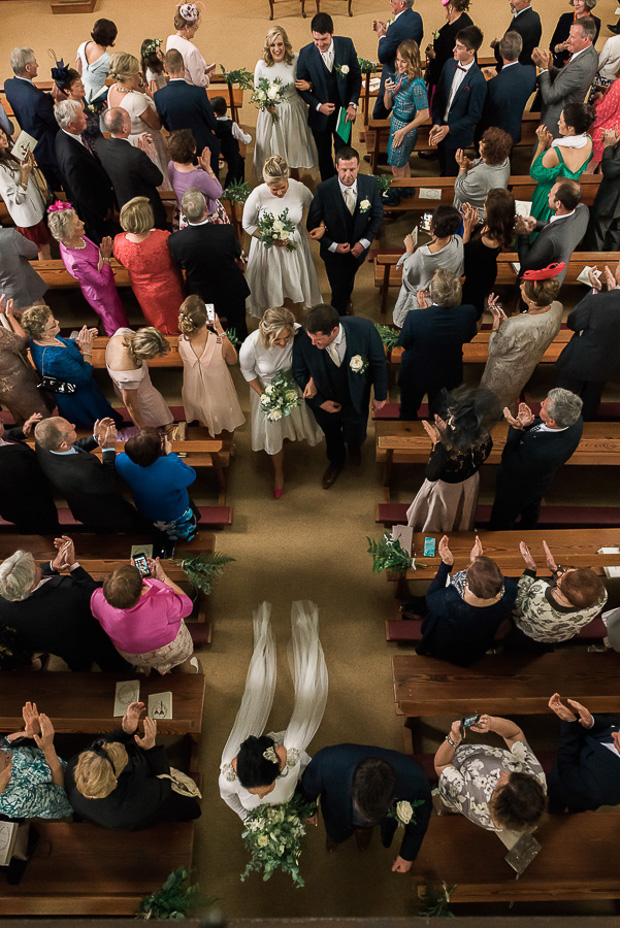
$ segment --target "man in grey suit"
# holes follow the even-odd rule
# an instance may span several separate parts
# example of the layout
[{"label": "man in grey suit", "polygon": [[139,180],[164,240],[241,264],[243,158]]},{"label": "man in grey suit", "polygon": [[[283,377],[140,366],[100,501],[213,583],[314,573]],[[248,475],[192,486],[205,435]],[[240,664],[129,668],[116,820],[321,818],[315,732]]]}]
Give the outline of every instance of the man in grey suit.
[{"label": "man in grey suit", "polygon": [[555,137],[559,136],[558,121],[563,108],[566,104],[574,102],[582,103],[598,68],[598,56],[593,46],[596,30],[592,17],[583,17],[571,26],[566,46],[571,56],[562,69],[553,68],[553,59],[550,51],[536,48],[532,54],[532,60],[541,70],[538,77],[540,94],[542,98],[541,121]]},{"label": "man in grey suit", "polygon": [[[527,219],[518,218],[515,230],[519,233],[518,248],[521,275],[525,270],[540,270],[554,263],[564,262],[567,266],[571,256],[583,238],[588,224],[589,210],[581,201],[582,188],[575,180],[564,179],[553,186],[549,194],[549,205],[555,215],[546,223],[536,221],[532,216]],[[540,232],[533,244],[529,242],[529,234],[535,230]],[[566,275],[567,267],[556,277],[561,284]]]},{"label": "man in grey suit", "polygon": [[594,202],[590,211],[590,219],[583,245],[584,250],[593,251],[620,251],[620,133],[618,129],[601,129],[604,148],[601,164],[603,177]]}]

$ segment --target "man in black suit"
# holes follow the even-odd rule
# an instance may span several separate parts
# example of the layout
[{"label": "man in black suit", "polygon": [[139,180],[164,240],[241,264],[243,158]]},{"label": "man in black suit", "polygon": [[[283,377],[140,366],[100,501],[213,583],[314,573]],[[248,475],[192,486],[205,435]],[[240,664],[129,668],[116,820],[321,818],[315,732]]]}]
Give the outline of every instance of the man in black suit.
[{"label": "man in black suit", "polygon": [[518,518],[522,517],[518,526],[523,529],[536,528],[541,501],[559,468],[567,462],[579,445],[583,429],[582,400],[567,389],[553,388],[541,404],[539,417],[535,418],[528,406],[521,402],[516,419],[512,416],[507,406],[504,410],[504,415],[510,426],[497,477],[495,498],[490,521],[491,530],[513,529]]},{"label": "man in black suit", "polygon": [[[513,18],[507,31],[515,31],[522,37],[523,43],[519,58],[520,64],[532,65],[532,51],[539,44],[542,32],[540,16],[531,6],[531,0],[509,0],[510,8]],[[500,40],[496,38],[490,43],[499,66],[502,67],[501,52],[498,45]]]},{"label": "man in black suit", "polygon": [[126,110],[118,106],[105,111],[104,124],[110,135],[109,139],[102,137],[97,139],[94,146],[95,152],[113,186],[117,207],[120,212],[124,204],[135,197],[141,196],[149,199],[155,219],[154,228],[164,229],[168,226],[166,212],[157,188],[163,181],[162,173],[146,152],[154,149],[154,144],[148,133],[144,133],[139,142],[140,147],[133,146],[128,140],[131,130],[131,118]]},{"label": "man in black suit", "polygon": [[422,18],[418,12],[413,10],[414,0],[389,0],[391,13],[393,17],[389,25],[385,22],[378,20],[373,20],[373,28],[379,40],[378,44],[377,57],[382,66],[381,82],[373,112],[373,119],[383,119],[388,117],[389,113],[384,104],[384,91],[386,79],[396,71],[395,60],[398,47],[405,40],[413,40],[421,47],[424,31]]},{"label": "man in black suit", "polygon": [[383,208],[377,184],[373,178],[359,173],[359,153],[352,148],[344,147],[336,153],[336,167],[337,175],[319,184],[308,211],[307,226],[311,238],[320,239],[320,255],[325,264],[331,291],[331,303],[341,315],[347,314],[357,271],[366,258],[372,241],[377,235],[383,219]]},{"label": "man in black suit", "polygon": [[15,77],[4,81],[5,96],[13,111],[21,129],[37,139],[37,144],[34,149],[34,157],[44,176],[51,191],[60,191],[62,184],[61,176],[58,171],[54,143],[55,137],[58,132],[58,125],[54,117],[54,98],[36,87],[33,82],[38,72],[38,64],[32,48],[18,47],[11,52],[10,61]]},{"label": "man in black suit", "polygon": [[[154,532],[152,524],[142,518],[121,495],[118,488],[115,461],[116,428],[112,419],[103,419],[95,423],[92,437],[77,440],[75,427],[62,417],[51,417],[38,423],[35,429],[35,448],[41,469],[57,492],[65,498],[75,519],[85,524],[91,531],[112,532]],[[102,462],[91,452],[97,445],[102,449]]]},{"label": "man in black suit", "polygon": [[[564,263],[566,267],[556,276],[561,284],[566,274],[570,258],[583,238],[587,228],[589,216],[588,208],[581,203],[582,189],[579,183],[569,178],[555,183],[549,193],[548,202],[555,216],[547,223],[536,221],[533,217],[517,217],[515,228],[519,236],[517,240],[521,276],[526,271],[537,271],[547,267],[553,263]],[[530,243],[530,233],[536,230],[540,232],[534,243]]]},{"label": "man in black suit", "polygon": [[587,708],[575,700],[567,699],[570,707],[562,705],[560,695],[556,693],[550,699],[549,706],[561,720],[560,742],[555,766],[547,777],[549,808],[550,813],[593,811],[604,805],[614,806],[620,804],[620,718],[616,716],[592,714]]},{"label": "man in black suit", "polygon": [[487,82],[487,94],[481,120],[474,136],[479,140],[486,129],[490,127],[500,128],[510,134],[515,145],[521,141],[523,111],[536,85],[536,68],[530,64],[520,64],[519,57],[522,47],[522,38],[516,31],[510,31],[499,41],[498,48],[503,66],[500,72]]},{"label": "man in black suit", "polygon": [[326,451],[329,463],[322,480],[323,489],[329,489],[337,478],[344,464],[347,451],[352,462],[358,466],[361,462],[361,447],[366,438],[370,389],[374,385],[373,410],[381,409],[387,400],[387,368],[384,347],[372,321],[362,318],[341,318],[333,306],[318,304],[309,310],[304,329],[300,329],[295,337],[293,349],[293,374],[326,438]]},{"label": "man in black suit", "polygon": [[188,188],[182,199],[182,210],[188,222],[187,227],[171,235],[168,239],[168,245],[173,259],[186,273],[186,288],[188,294],[197,294],[207,303],[213,303],[218,317],[227,319],[227,327],[234,327],[238,337],[243,340],[248,336],[244,304],[250,292],[245,277],[238,264],[241,254],[241,247],[231,225],[208,223],[206,201],[202,193],[195,188]]},{"label": "man in black suit", "polygon": [[38,565],[30,552],[19,551],[3,561],[0,567],[0,625],[14,627],[32,650],[52,653],[63,659],[73,672],[88,672],[95,662],[103,672],[129,672],[129,666],[118,653],[90,610],[90,597],[99,584],[77,562],[73,543],[67,535],[56,539],[57,553],[51,561]]},{"label": "man in black suit", "polygon": [[354,744],[341,744],[320,749],[303,772],[301,783],[302,796],[309,801],[320,799],[320,806],[326,829],[326,845],[329,852],[335,851],[338,845],[355,833],[357,844],[361,851],[368,847],[374,826],[379,824],[383,846],[390,847],[398,825],[404,826],[403,840],[398,854],[392,865],[392,872],[405,873],[409,871],[421,847],[431,814],[431,795],[429,783],[421,768],[412,758],[392,750]]},{"label": "man in black suit", "polygon": [[465,149],[472,144],[476,127],[481,118],[487,93],[486,81],[475,60],[475,56],[483,41],[483,34],[477,26],[468,26],[457,33],[453,59],[447,61],[442,70],[432,104],[432,118],[433,124],[429,137],[429,144],[433,147],[437,145],[442,176],[457,176],[460,170],[455,157],[457,149]]},{"label": "man in black suit", "polygon": [[590,218],[583,244],[584,251],[620,251],[620,133],[617,129],[602,129],[601,134],[604,145],[601,167],[603,176],[594,202],[590,210]]},{"label": "man in black suit", "polygon": [[30,417],[22,426],[5,431],[0,419],[0,517],[15,524],[16,530],[21,534],[40,534],[55,533],[59,531],[58,515],[54,502],[52,488],[39,467],[35,453],[25,442],[34,423],[40,419],[41,415],[37,413]]},{"label": "man in black suit", "polygon": [[346,109],[346,123],[355,123],[362,78],[355,48],[350,38],[333,36],[334,28],[332,18],[327,13],[316,13],[312,20],[311,27],[313,42],[300,49],[297,65],[297,80],[310,82],[311,90],[297,90],[309,106],[308,122],[317,146],[321,179],[325,180],[334,176],[334,164],[332,158],[332,136],[335,151],[349,143],[352,129],[349,133],[349,139],[344,139],[336,132],[340,111]]},{"label": "man in black suit", "polygon": [[199,155],[207,146],[211,153],[211,165],[214,172],[218,176],[220,142],[216,137],[217,123],[211,104],[204,88],[188,84],[184,78],[185,68],[182,55],[175,49],[170,49],[165,56],[165,67],[170,79],[167,85],[155,92],[153,99],[164,127],[169,131],[188,129],[192,131],[196,142],[196,148]]},{"label": "man in black suit", "polygon": [[595,289],[580,302],[568,315],[565,325],[575,333],[568,344],[564,347],[555,365],[557,373],[556,385],[572,391],[583,399],[583,417],[586,422],[595,418],[606,382],[617,375],[620,369],[620,290],[616,288],[620,282],[620,264],[615,276],[606,268],[609,289],[608,293],[597,293]]},{"label": "man in black suit", "polygon": [[81,102],[67,99],[57,104],[54,109],[54,114],[60,129],[55,138],[56,159],[67,197],[86,226],[86,235],[98,245],[105,236],[113,236],[117,231],[111,217],[114,205],[114,194],[111,181],[82,135],[87,123]]}]

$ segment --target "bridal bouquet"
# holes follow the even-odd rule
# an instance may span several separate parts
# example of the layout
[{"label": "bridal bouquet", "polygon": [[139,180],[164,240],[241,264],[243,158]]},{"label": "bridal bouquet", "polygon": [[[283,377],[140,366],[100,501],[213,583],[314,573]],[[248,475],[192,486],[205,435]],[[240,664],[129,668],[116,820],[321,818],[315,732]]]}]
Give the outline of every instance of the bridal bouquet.
[{"label": "bridal bouquet", "polygon": [[[283,102],[282,95],[284,91],[289,85],[283,85],[281,78],[277,77],[272,80],[264,77],[260,77],[251,98],[251,102],[255,103],[261,111],[265,110],[270,107],[275,107]],[[277,123],[278,119],[277,111],[270,114],[273,121]]]},{"label": "bridal bouquet", "polygon": [[241,876],[243,882],[252,871],[264,871],[263,880],[267,881],[278,868],[290,874],[296,888],[304,887],[304,881],[299,872],[299,861],[302,850],[301,842],[306,833],[306,825],[303,820],[312,816],[316,808],[315,803],[305,802],[300,795],[295,795],[288,803],[269,805],[262,805],[249,812],[242,835],[246,849],[250,852],[251,858]]},{"label": "bridal bouquet", "polygon": [[288,217],[288,208],[285,208],[281,214],[275,215],[267,211],[261,211],[258,221],[257,226],[259,234],[259,241],[268,249],[273,246],[274,242],[279,241],[284,242],[288,251],[296,250],[296,245],[291,239],[296,230],[296,226]]},{"label": "bridal bouquet", "polygon": [[289,373],[276,373],[272,381],[265,389],[259,400],[260,406],[269,421],[277,421],[290,415],[293,409],[301,404],[302,398],[295,382]]}]

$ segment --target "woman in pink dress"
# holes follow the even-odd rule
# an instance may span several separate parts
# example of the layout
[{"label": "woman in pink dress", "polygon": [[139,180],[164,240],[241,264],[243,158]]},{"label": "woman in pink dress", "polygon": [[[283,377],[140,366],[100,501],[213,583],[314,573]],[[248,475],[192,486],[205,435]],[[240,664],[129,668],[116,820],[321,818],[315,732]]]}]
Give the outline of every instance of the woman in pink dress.
[{"label": "woman in pink dress", "polygon": [[620,121],[620,77],[619,75],[609,88],[601,100],[595,104],[596,118],[591,130],[591,135],[593,142],[593,155],[590,170],[600,163],[602,159],[604,147],[602,136],[602,129],[616,129]]},{"label": "woman in pink dress", "polygon": [[156,328],[148,327],[136,331],[123,327],[108,341],[105,354],[106,368],[113,383],[116,394],[122,400],[135,426],[141,429],[148,427],[158,428],[170,426],[174,418],[161,394],[152,384],[147,361],[154,358],[164,356],[170,351],[170,346],[166,339]]},{"label": "woman in pink dress", "polygon": [[119,327],[127,327],[129,323],[118,293],[110,263],[112,252],[112,240],[106,236],[99,247],[84,235],[84,224],[79,218],[70,203],[58,201],[48,208],[48,224],[51,234],[58,241],[63,262],[70,275],[79,282],[83,296],[100,318],[106,335],[113,335]]},{"label": "woman in pink dress", "polygon": [[115,236],[113,250],[115,258],[129,271],[132,288],[142,310],[147,323],[167,335],[179,334],[178,323],[179,307],[184,298],[182,277],[178,268],[171,258],[167,243],[170,232],[153,228],[154,216],[149,200],[145,197],[136,197],[124,204],[120,214],[120,223],[125,233]]},{"label": "woman in pink dress", "polygon": [[182,334],[179,340],[179,354],[183,362],[184,374],[182,397],[187,422],[197,420],[208,429],[211,436],[216,436],[223,431],[232,432],[245,421],[228,367],[236,362],[237,354],[215,313],[213,323],[207,324],[208,317],[204,301],[198,295],[190,295],[181,306],[179,316],[179,327]]}]

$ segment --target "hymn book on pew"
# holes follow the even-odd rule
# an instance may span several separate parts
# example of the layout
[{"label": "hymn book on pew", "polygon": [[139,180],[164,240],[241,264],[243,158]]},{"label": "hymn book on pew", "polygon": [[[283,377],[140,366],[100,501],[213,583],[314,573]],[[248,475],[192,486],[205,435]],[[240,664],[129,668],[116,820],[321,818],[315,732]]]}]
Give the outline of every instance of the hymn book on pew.
[{"label": "hymn book on pew", "polygon": [[148,706],[147,713],[150,718],[155,719],[172,719],[172,692],[168,691],[166,692],[151,694],[148,698]]},{"label": "hymn book on pew", "polygon": [[13,855],[17,838],[19,823],[6,821],[0,821],[0,866],[8,866]]},{"label": "hymn book on pew", "polygon": [[116,683],[114,704],[113,717],[124,717],[128,707],[131,703],[139,701],[140,689],[140,682],[137,680],[121,681]]}]

